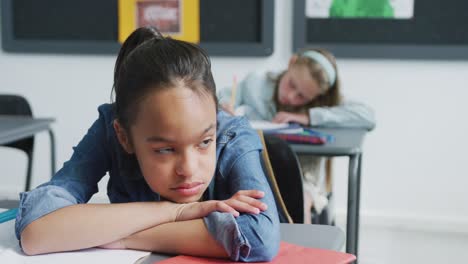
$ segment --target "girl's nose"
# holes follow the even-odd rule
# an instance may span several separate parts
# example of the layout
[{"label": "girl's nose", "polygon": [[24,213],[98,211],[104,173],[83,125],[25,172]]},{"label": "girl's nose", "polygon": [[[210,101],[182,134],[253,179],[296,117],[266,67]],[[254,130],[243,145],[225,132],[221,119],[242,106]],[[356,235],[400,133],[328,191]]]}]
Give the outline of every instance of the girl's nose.
[{"label": "girl's nose", "polygon": [[188,178],[192,177],[194,173],[197,169],[197,163],[198,163],[196,155],[193,150],[185,150],[180,156],[176,166],[176,175]]},{"label": "girl's nose", "polygon": [[292,103],[296,101],[297,101],[298,97],[299,99],[300,97],[299,93],[295,92],[291,92],[289,98],[288,98],[290,103]]}]

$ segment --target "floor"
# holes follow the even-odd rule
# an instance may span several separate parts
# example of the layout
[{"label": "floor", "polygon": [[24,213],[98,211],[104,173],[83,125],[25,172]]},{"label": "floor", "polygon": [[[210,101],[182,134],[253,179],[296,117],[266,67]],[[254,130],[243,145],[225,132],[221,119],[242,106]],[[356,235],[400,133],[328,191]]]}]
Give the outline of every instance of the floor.
[{"label": "floor", "polygon": [[433,232],[413,231],[374,227],[369,227],[361,226],[360,235],[359,252],[358,259],[360,264],[392,264],[396,263],[400,264],[413,263],[435,264],[448,263],[468,263],[468,234]]}]

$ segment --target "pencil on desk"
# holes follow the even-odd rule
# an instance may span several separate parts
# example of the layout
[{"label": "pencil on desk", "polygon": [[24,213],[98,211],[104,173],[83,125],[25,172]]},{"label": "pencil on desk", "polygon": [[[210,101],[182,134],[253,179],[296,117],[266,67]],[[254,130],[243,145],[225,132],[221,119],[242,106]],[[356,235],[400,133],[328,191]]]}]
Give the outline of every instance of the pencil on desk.
[{"label": "pencil on desk", "polygon": [[231,92],[231,100],[230,104],[232,108],[233,112],[234,110],[236,98],[237,83],[237,79],[235,75],[233,77],[233,84]]}]

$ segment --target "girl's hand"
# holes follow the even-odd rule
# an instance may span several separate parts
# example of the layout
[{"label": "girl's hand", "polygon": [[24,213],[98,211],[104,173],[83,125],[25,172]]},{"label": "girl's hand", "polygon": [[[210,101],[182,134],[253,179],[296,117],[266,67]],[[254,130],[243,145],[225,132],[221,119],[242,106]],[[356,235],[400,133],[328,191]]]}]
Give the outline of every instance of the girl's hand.
[{"label": "girl's hand", "polygon": [[262,211],[267,210],[267,205],[259,200],[257,200],[264,197],[264,192],[257,190],[240,190],[229,199],[223,201],[228,205],[236,210],[236,211],[244,213],[249,213],[258,214]]},{"label": "girl's hand", "polygon": [[228,113],[232,115],[235,115],[234,107],[231,104],[225,103],[220,105],[222,109],[223,110]]},{"label": "girl's hand", "polygon": [[229,199],[222,201],[214,200],[177,205],[176,214],[174,221],[182,221],[200,218],[204,217],[215,211],[230,213],[236,217],[240,215],[240,213],[252,213],[257,214],[267,209],[267,205],[258,200],[264,196],[263,191],[253,190],[240,190]]},{"label": "girl's hand", "polygon": [[293,122],[298,123],[304,125],[309,125],[309,116],[308,118],[307,114],[293,113],[281,111],[279,111],[272,120],[275,123],[284,123]]}]

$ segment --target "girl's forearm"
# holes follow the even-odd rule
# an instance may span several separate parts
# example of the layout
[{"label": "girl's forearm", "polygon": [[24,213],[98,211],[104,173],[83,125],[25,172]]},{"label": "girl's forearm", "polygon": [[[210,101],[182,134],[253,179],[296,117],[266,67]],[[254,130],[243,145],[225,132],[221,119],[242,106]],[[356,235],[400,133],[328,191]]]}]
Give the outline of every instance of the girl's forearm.
[{"label": "girl's forearm", "polygon": [[75,250],[97,246],[121,239],[139,231],[165,223],[174,221],[176,212],[176,205],[168,202],[140,202],[136,203],[108,204],[81,204],[65,207],[44,216],[32,222],[25,228],[21,234],[21,241],[24,252],[29,255]]},{"label": "girl's forearm", "polygon": [[226,258],[229,256],[228,255],[222,246],[211,236],[202,219],[196,219],[194,220],[167,223],[157,226],[151,228],[134,234],[124,239],[123,242],[126,248],[156,252],[162,253],[179,254],[198,256]]}]

